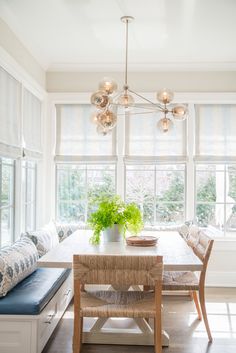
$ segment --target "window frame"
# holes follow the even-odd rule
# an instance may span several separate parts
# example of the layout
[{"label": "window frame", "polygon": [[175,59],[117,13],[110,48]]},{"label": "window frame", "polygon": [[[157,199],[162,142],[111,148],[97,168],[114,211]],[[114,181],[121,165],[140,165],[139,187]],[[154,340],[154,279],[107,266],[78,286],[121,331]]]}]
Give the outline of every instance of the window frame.
[{"label": "window frame", "polygon": [[[236,236],[228,236],[226,235],[227,231],[226,224],[226,206],[229,205],[233,205],[234,203],[232,202],[227,202],[226,199],[227,195],[226,194],[226,175],[227,173],[226,166],[233,165],[236,167],[236,160],[235,163],[231,163],[233,162],[222,163],[214,161],[206,161],[202,162],[198,161],[199,162],[195,162],[194,168],[195,178],[194,176],[195,181],[194,186],[195,186],[194,195],[194,219],[197,223],[197,205],[207,205],[211,206],[220,205],[224,207],[224,226],[223,230],[219,229],[218,229],[213,226],[218,234],[223,233],[223,238],[232,240],[231,239],[236,237]],[[198,201],[197,198],[197,172],[198,174],[197,167],[199,165],[207,165],[205,166],[212,165],[216,166],[219,165],[224,166],[224,168],[222,171],[216,170],[216,172],[221,173],[224,175],[224,197],[223,201],[219,202]],[[207,172],[207,169],[204,169],[203,172]],[[235,205],[236,205],[236,201],[235,200]]]},{"label": "window frame", "polygon": [[[156,227],[165,226],[164,224],[158,224],[156,221],[157,211],[156,206],[157,208],[157,203],[161,205],[167,205],[171,203],[176,204],[183,204],[183,217],[185,220],[186,216],[186,205],[187,183],[187,163],[185,162],[180,163],[182,162],[173,163],[173,161],[167,161],[164,163],[157,162],[155,163],[150,163],[148,164],[144,161],[140,159],[140,162],[135,164],[125,164],[124,186],[125,194],[124,193],[124,198],[126,201],[127,181],[126,173],[128,165],[129,166],[135,166],[139,167],[143,165],[148,165],[152,167],[153,167],[152,172],[154,172],[154,188],[153,211],[153,215],[154,219],[152,227],[154,228]],[[178,171],[183,172],[184,178],[184,190],[183,201],[158,201],[156,189],[157,183],[157,173],[160,172],[164,172],[169,170],[164,168],[162,169],[157,169],[157,166],[166,166],[164,165],[173,166],[182,165],[183,169]],[[147,225],[144,229],[148,229],[151,225]]]},{"label": "window frame", "polygon": [[[21,227],[24,232],[29,231],[36,229],[37,208],[37,168],[37,163],[36,161],[28,160],[23,160],[21,164],[21,167],[22,177],[24,172],[25,174],[25,191],[23,195],[23,191],[21,194],[22,198],[22,203],[21,201],[22,206],[21,217],[21,219],[24,214],[24,222],[22,218],[20,223],[24,225],[24,227]],[[33,188],[34,192],[34,196],[32,201],[28,201],[28,181],[29,177],[28,172],[29,170],[33,170],[34,174],[34,186]],[[33,229],[28,229],[27,227],[28,221],[27,223],[28,217],[28,209],[29,205],[32,206],[33,204]],[[32,167],[31,164],[35,164]]]},{"label": "window frame", "polygon": [[[6,206],[2,206],[0,201],[0,249],[2,246],[2,242],[1,221],[1,217],[2,211],[3,209],[7,209],[11,210],[12,214],[11,225],[11,232],[9,242],[6,244],[11,244],[15,239],[15,214],[16,212],[15,207],[16,189],[15,185],[16,177],[16,163],[14,159],[12,158],[4,157],[0,156],[0,199],[1,201],[2,189],[2,167],[3,165],[8,166],[12,168],[13,177],[12,178],[12,188],[11,192],[12,200],[12,204],[10,204]],[[10,160],[13,162],[11,163],[3,162],[3,160]]]},{"label": "window frame", "polygon": [[[114,173],[115,189],[115,193],[117,189],[117,164],[114,160],[114,163],[106,163],[103,161],[96,161],[92,162],[90,161],[86,163],[85,161],[82,163],[74,162],[70,162],[64,161],[66,162],[56,162],[55,165],[55,215],[55,219],[58,220],[58,208],[59,204],[58,191],[58,166],[61,165],[68,165],[66,166],[73,165],[81,165],[85,166],[85,173],[86,179],[85,177],[86,191],[86,195],[85,202],[86,200],[85,209],[85,219],[83,227],[86,227],[86,225],[88,217],[88,171],[88,164],[89,166],[96,165],[109,165],[114,166]],[[69,203],[72,201],[70,200],[67,202]],[[73,201],[74,204],[77,201]],[[94,169],[89,169],[92,170],[96,170]]]}]

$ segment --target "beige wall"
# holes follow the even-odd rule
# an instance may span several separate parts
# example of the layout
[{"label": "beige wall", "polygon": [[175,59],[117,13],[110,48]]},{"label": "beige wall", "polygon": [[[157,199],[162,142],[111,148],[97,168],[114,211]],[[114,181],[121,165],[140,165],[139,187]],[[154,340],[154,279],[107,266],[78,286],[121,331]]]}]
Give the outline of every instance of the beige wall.
[{"label": "beige wall", "polygon": [[[164,87],[170,88],[176,92],[236,92],[236,72],[208,72],[195,72],[172,72],[147,72],[139,73],[129,72],[129,84],[132,89],[142,92],[148,92],[156,91]],[[88,92],[96,90],[99,80],[105,76],[113,77],[117,82],[120,89],[122,88],[124,76],[123,72],[117,73],[91,72],[90,73],[68,72],[47,72],[46,77],[46,87],[49,92]]]},{"label": "beige wall", "polygon": [[12,56],[15,60],[30,76],[36,80],[39,85],[45,88],[45,72],[25,47],[10,29],[4,21],[0,19],[0,45],[8,54]]}]

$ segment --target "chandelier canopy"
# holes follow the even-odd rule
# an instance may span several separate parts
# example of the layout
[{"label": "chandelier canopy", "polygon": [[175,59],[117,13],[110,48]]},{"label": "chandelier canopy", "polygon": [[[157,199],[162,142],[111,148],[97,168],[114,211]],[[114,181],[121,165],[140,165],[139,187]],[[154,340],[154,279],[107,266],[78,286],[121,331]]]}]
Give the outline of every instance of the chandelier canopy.
[{"label": "chandelier canopy", "polygon": [[[118,87],[116,82],[112,78],[104,77],[99,84],[98,91],[94,92],[91,97],[91,103],[96,107],[96,111],[92,116],[92,122],[97,125],[97,131],[99,134],[108,135],[117,124],[117,115],[136,114],[147,114],[155,112],[162,112],[163,116],[157,123],[158,128],[165,133],[169,131],[173,125],[173,119],[180,121],[184,121],[188,113],[186,105],[180,104],[170,105],[174,97],[174,93],[170,90],[165,88],[158,92],[157,91],[156,97],[158,102],[153,102],[142,95],[130,89],[128,82],[128,29],[129,23],[135,19],[131,16],[121,16],[121,21],[125,23],[126,28],[125,43],[125,78],[122,92],[117,92]],[[144,104],[135,104],[135,98],[136,96],[139,100],[144,102]],[[138,112],[132,112],[133,108],[139,108],[146,111]],[[122,108],[122,112],[120,114],[120,109],[117,108]]]}]

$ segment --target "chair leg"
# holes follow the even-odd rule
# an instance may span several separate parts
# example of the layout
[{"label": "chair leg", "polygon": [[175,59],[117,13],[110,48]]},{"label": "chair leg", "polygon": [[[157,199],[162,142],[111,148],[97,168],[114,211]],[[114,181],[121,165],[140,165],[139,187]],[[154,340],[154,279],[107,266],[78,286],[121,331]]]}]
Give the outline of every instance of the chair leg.
[{"label": "chair leg", "polygon": [[162,353],[162,332],[160,322],[158,324],[158,319],[155,318],[154,321],[154,341],[155,349],[155,353]]},{"label": "chair leg", "polygon": [[198,319],[201,320],[202,320],[202,316],[200,307],[198,298],[197,293],[197,291],[192,291],[192,297],[194,301],[196,308],[198,316]]},{"label": "chair leg", "polygon": [[81,317],[80,322],[80,349],[82,349],[83,339],[83,317]]},{"label": "chair leg", "polygon": [[[143,285],[143,291],[148,291],[153,290],[153,287],[148,285]],[[146,322],[149,323],[149,318],[145,318]]]},{"label": "chair leg", "polygon": [[81,349],[81,318],[76,318],[75,316],[74,321],[74,327],[73,344],[73,353],[80,353]]},{"label": "chair leg", "polygon": [[203,318],[207,333],[209,342],[212,342],[212,337],[208,321],[206,309],[205,302],[205,297],[204,288],[199,287],[199,297],[201,309]]}]

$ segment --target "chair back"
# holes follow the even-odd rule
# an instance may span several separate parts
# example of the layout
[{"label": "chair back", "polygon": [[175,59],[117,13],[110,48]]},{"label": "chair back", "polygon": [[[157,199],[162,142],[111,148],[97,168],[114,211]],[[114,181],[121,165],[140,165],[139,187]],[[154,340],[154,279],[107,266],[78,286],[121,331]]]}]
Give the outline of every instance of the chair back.
[{"label": "chair back", "polygon": [[213,246],[214,240],[209,237],[203,230],[200,230],[195,227],[191,230],[193,231],[190,230],[188,239],[187,240],[187,244],[192,248],[194,252],[203,263],[204,267],[205,268],[206,268],[211,252]]},{"label": "chair back", "polygon": [[154,285],[158,282],[162,282],[163,262],[162,256],[129,256],[123,255],[119,256],[103,255],[74,255],[73,260],[74,280],[80,282],[80,284],[109,284],[119,286],[142,285]]}]

